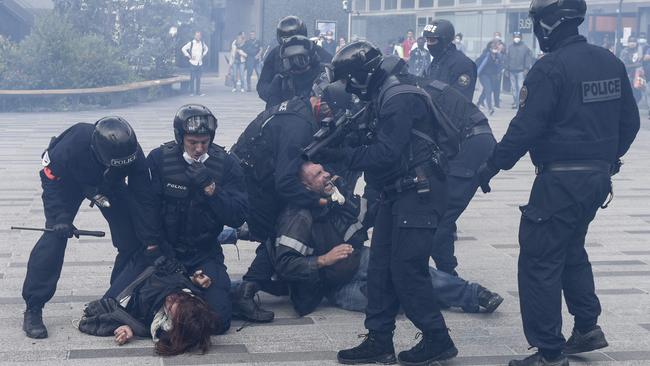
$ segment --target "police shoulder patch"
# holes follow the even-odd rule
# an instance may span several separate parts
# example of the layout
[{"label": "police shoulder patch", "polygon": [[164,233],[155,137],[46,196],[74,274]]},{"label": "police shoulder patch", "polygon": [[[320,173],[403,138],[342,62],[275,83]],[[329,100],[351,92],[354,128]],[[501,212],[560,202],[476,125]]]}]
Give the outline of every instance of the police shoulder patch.
[{"label": "police shoulder patch", "polygon": [[460,75],[457,81],[458,83],[461,87],[465,87],[469,86],[471,79],[471,77],[470,76],[466,74],[461,74],[463,75]]},{"label": "police shoulder patch", "polygon": [[528,94],[527,86],[523,85],[519,93],[519,104],[520,108],[525,106],[526,100],[527,100]]}]

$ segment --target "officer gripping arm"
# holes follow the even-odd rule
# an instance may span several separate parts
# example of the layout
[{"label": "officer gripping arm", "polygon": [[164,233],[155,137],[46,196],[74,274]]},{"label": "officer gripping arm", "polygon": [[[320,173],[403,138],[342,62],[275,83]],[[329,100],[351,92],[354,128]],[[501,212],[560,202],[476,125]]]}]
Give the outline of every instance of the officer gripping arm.
[{"label": "officer gripping arm", "polygon": [[236,158],[229,154],[226,160],[224,168],[224,176],[220,185],[215,185],[214,194],[208,195],[207,202],[212,210],[222,223],[231,227],[239,227],[245,222],[248,209],[248,200],[247,196],[242,188],[245,184],[242,168]]}]

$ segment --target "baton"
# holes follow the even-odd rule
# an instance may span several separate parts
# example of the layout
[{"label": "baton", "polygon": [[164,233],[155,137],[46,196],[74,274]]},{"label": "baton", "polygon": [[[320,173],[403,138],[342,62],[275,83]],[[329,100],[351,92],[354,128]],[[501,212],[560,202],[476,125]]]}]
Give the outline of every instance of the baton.
[{"label": "baton", "polygon": [[[104,237],[106,232],[100,231],[94,231],[82,230],[74,229],[73,232],[74,236],[83,236]],[[40,228],[26,227],[22,227],[12,226],[11,229],[14,230],[40,231],[43,232],[53,232],[54,230],[50,228]]]}]

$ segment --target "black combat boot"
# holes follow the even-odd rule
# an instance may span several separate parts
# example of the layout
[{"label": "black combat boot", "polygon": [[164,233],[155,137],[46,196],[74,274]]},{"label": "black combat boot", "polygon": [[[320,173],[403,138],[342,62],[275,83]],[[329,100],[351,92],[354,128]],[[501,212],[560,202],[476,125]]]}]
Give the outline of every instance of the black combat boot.
[{"label": "black combat boot", "polygon": [[607,347],[608,343],[601,328],[597,324],[594,328],[583,333],[574,328],[571,336],[566,343],[564,350],[564,353],[569,355],[587,352]]},{"label": "black combat boot", "polygon": [[274,314],[272,311],[264,310],[255,302],[254,297],[259,290],[257,283],[248,281],[244,281],[231,292],[232,297],[233,313],[233,317],[242,318],[249,321],[256,322],[271,322],[274,318]]},{"label": "black combat boot", "polygon": [[458,352],[446,329],[445,330],[431,331],[416,334],[416,339],[421,336],[422,338],[419,343],[409,350],[400,352],[398,358],[401,365],[412,366],[423,366],[432,364],[434,361],[438,361],[450,359],[456,356]]},{"label": "black combat boot", "polygon": [[381,364],[396,364],[396,359],[392,337],[392,333],[382,333],[369,331],[369,333],[360,335],[364,340],[360,345],[353,348],[339,351],[337,355],[338,362],[342,364],[366,364],[370,363]]},{"label": "black combat boot", "polygon": [[569,366],[569,362],[567,357],[563,354],[561,354],[554,359],[548,359],[543,356],[541,352],[538,352],[522,360],[511,360],[507,366]]},{"label": "black combat boot", "polygon": [[24,313],[23,329],[28,337],[31,338],[38,339],[47,338],[48,336],[47,330],[43,322],[42,317],[42,308],[28,308]]},{"label": "black combat boot", "polygon": [[487,313],[491,313],[495,311],[500,305],[504,300],[499,294],[492,292],[488,290],[483,286],[479,286],[478,291],[478,299],[479,305],[485,309]]}]

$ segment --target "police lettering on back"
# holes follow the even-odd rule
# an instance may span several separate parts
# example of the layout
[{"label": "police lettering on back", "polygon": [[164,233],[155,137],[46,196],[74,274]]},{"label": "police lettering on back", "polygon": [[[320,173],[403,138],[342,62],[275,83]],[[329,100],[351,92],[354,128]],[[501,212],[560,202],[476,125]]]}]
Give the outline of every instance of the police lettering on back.
[{"label": "police lettering on back", "polygon": [[614,78],[616,79],[582,82],[582,95],[583,103],[589,103],[606,101],[620,99],[621,97],[621,78]]}]

